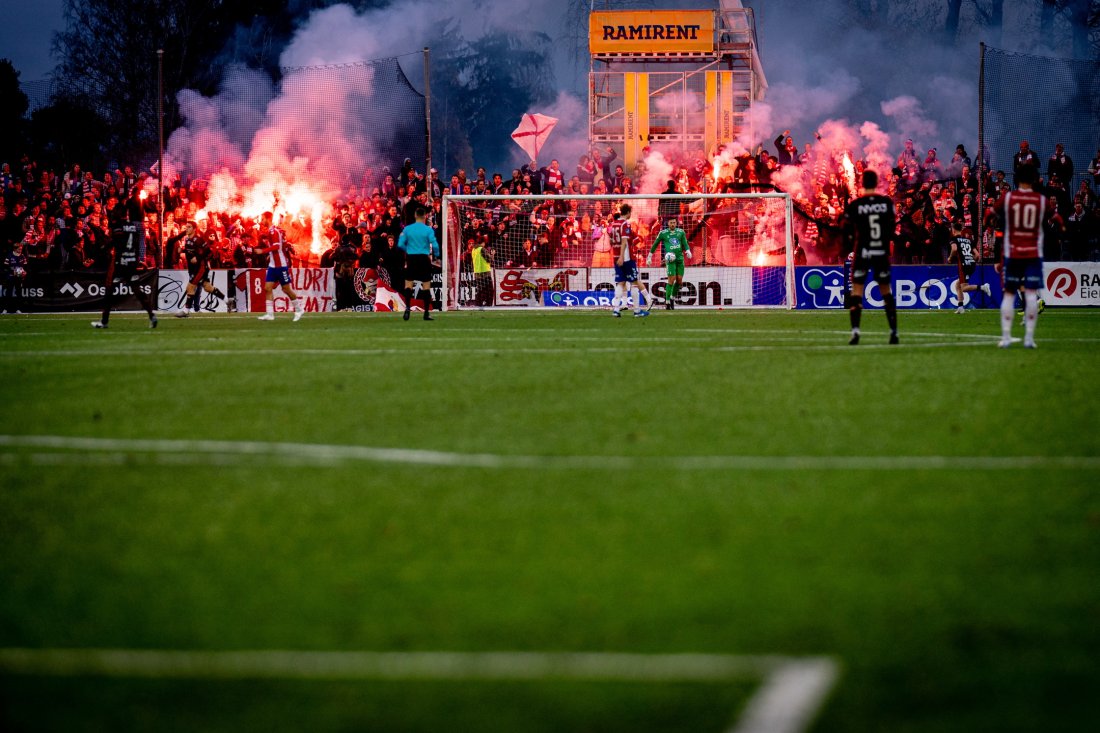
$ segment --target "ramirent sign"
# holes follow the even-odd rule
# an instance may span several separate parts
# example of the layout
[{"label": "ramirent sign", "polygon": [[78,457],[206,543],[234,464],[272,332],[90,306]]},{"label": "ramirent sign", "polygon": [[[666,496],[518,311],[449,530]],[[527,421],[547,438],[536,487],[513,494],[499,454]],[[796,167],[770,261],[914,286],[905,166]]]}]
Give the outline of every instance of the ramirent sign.
[{"label": "ramirent sign", "polygon": [[713,11],[603,11],[590,14],[590,52],[595,55],[613,53],[648,53],[713,52],[715,20]]}]

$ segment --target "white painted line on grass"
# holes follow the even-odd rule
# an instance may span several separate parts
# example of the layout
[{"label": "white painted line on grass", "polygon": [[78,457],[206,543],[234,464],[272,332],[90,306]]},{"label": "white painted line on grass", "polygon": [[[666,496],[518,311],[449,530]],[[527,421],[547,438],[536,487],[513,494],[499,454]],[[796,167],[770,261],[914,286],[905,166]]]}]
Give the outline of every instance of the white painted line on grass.
[{"label": "white painted line on grass", "polygon": [[0,358],[109,356],[167,358],[182,356],[220,356],[227,357],[280,356],[351,356],[355,357],[395,355],[408,356],[413,349],[417,355],[516,355],[590,353],[636,354],[642,351],[714,352],[787,352],[830,351],[858,353],[862,350],[886,348],[890,350],[963,347],[969,348],[978,347],[991,348],[997,341],[919,342],[906,342],[902,345],[886,346],[886,334],[880,334],[883,344],[868,343],[874,335],[864,335],[860,346],[852,347],[845,343],[827,344],[800,343],[796,344],[704,345],[671,340],[662,340],[652,343],[633,341],[624,346],[584,347],[555,346],[551,347],[431,347],[411,346],[407,348],[380,347],[365,349],[303,348],[272,349],[268,348],[237,349],[163,348],[159,346],[139,349],[124,349],[114,348],[14,350],[0,351]]},{"label": "white painted line on grass", "polygon": [[[1008,471],[1031,469],[1100,470],[1100,456],[753,456],[749,455],[675,456],[523,455],[457,452],[404,448],[246,441],[127,439],[68,436],[34,436],[0,435],[0,455],[5,465],[17,465],[23,461],[37,465],[77,465],[118,464],[191,465],[195,464],[246,465],[275,462],[285,466],[336,466],[360,462],[500,470],[518,469],[565,470],[616,470],[644,468],[713,471],[717,470],[768,471],[844,471],[867,470],[893,472],[959,470]],[[17,449],[45,449],[53,452],[21,452]]]},{"label": "white painted line on grass", "polygon": [[262,650],[226,651],[191,651],[119,649],[34,649],[0,648],[0,671],[10,674],[45,676],[99,676],[121,678],[246,680],[253,679],[331,680],[482,680],[535,681],[540,680],[621,681],[643,683],[687,682],[718,683],[763,678],[761,688],[749,701],[741,720],[730,730],[734,733],[800,733],[809,727],[838,678],[840,666],[828,657],[745,656],[739,655],[534,652],[341,652]]},{"label": "white painted line on grass", "polygon": [[774,670],[766,679],[763,685],[749,701],[738,723],[730,729],[730,733],[791,733],[808,729],[839,676],[839,667],[829,658],[798,659],[794,659]]}]

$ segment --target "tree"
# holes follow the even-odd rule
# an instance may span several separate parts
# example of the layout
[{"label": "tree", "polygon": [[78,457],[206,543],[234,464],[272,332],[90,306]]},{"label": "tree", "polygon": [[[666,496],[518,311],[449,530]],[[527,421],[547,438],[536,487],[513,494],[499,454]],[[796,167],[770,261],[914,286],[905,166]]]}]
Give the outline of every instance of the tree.
[{"label": "tree", "polygon": [[[259,58],[270,69],[277,61],[278,53],[265,53],[269,48],[230,44],[242,35],[238,29],[259,25],[275,47],[280,47],[293,30],[295,15],[286,11],[286,2],[273,0],[64,0],[65,29],[54,37],[54,50],[61,62],[57,70],[58,95],[74,104],[95,109],[108,125],[108,147],[128,160],[148,159],[157,148],[157,49],[164,50],[165,128],[169,132],[180,124],[175,98],[180,89],[191,88],[209,95],[218,85],[228,49],[244,57],[236,60],[252,64]],[[300,1],[303,10],[330,3]]]},{"label": "tree", "polygon": [[9,59],[0,59],[0,160],[15,163],[10,159],[22,149],[25,122],[24,118],[30,103],[19,85],[19,73]]},{"label": "tree", "polygon": [[114,151],[108,148],[104,142],[109,139],[108,126],[95,109],[75,99],[67,98],[57,98],[49,105],[36,110],[31,114],[30,135],[30,149],[35,160],[54,169],[68,168],[73,162],[78,162],[90,170],[102,170],[113,158]]},{"label": "tree", "polygon": [[553,79],[550,69],[551,38],[543,33],[492,32],[472,42],[462,39],[457,33],[454,23],[449,23],[432,43],[432,64],[433,118],[443,120],[441,125],[432,124],[446,154],[439,159],[444,169],[469,168],[474,158],[481,163],[503,165],[508,159],[512,143],[510,135],[520,117],[538,103],[547,101],[552,97]]}]

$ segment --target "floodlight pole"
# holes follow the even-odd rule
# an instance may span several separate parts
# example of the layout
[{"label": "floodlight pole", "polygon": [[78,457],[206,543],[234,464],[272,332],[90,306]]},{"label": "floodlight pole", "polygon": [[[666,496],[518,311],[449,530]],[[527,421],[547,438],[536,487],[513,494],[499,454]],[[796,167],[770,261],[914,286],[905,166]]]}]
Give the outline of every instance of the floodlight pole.
[{"label": "floodlight pole", "polygon": [[164,49],[157,49],[158,65],[158,90],[157,101],[158,123],[158,180],[157,205],[158,209],[157,232],[158,245],[157,249],[156,262],[158,268],[163,267],[164,247],[163,225],[164,217],[164,189],[163,182],[164,160],[164,120],[163,99],[164,95],[163,84],[163,65]]},{"label": "floodlight pole", "polygon": [[431,172],[432,165],[430,112],[431,108],[430,69],[430,47],[423,47],[424,64],[425,112],[425,148],[426,162],[425,175],[427,182],[427,191],[429,203],[433,199]]}]

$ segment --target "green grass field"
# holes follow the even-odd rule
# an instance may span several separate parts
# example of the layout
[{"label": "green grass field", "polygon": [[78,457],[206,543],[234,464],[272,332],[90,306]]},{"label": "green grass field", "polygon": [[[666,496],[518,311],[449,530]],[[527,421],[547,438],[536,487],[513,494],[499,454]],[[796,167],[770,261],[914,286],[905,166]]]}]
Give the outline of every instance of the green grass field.
[{"label": "green grass field", "polygon": [[[10,316],[0,319],[0,729],[23,731],[728,731],[758,695],[767,675],[687,679],[431,670],[400,675],[317,666],[298,674],[272,668],[226,671],[216,653],[189,667],[170,652],[497,652],[693,654],[832,659],[840,675],[809,727],[813,731],[1081,731],[1100,720],[1100,392],[1100,313],[1048,310],[1040,319],[1037,350],[997,349],[997,313],[902,312],[902,345],[888,348],[883,314],[865,313],[863,345],[849,349],[845,313],[655,312],[651,319],[612,319],[605,313],[444,313],[433,324],[381,315],[327,315],[259,324],[252,315],[167,319],[153,332],[139,315],[115,315],[107,332],[91,330],[88,316]],[[162,667],[92,668],[73,649],[153,650]]]}]

